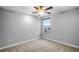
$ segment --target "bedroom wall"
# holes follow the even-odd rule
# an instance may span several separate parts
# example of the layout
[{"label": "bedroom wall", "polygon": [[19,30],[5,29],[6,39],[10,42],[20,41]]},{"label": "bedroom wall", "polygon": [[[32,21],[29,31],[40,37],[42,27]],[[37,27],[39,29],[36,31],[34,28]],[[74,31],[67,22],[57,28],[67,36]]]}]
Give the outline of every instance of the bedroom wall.
[{"label": "bedroom wall", "polygon": [[0,9],[0,47],[3,47],[14,44],[28,40],[33,39],[39,37],[40,33],[40,27],[41,29],[40,24],[40,19],[38,17],[32,16],[26,14],[26,15],[14,12],[9,11],[2,9]]},{"label": "bedroom wall", "polygon": [[46,32],[47,33],[43,32],[45,33],[42,33],[42,38],[48,38],[49,39],[58,41],[66,43],[72,45],[77,46],[79,49],[79,15],[78,10],[74,10],[76,9],[64,12],[60,13],[62,12],[52,15],[51,18],[51,22],[50,20],[51,24],[51,28],[50,32]]}]

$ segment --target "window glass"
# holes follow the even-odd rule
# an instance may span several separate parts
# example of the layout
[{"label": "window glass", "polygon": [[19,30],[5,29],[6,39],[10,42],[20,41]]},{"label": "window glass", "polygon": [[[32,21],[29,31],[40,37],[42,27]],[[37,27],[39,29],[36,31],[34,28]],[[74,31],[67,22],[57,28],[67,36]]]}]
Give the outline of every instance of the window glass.
[{"label": "window glass", "polygon": [[50,31],[50,18],[47,18],[43,20],[43,24],[44,32],[46,32]]},{"label": "window glass", "polygon": [[49,19],[43,21],[43,26],[46,27],[50,26],[50,22]]}]

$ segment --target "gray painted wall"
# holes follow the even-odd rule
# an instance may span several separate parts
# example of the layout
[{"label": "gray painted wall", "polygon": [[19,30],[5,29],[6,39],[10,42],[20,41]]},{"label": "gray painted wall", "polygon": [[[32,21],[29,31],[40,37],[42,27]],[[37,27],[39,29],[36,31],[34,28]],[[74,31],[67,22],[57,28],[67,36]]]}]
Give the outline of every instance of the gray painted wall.
[{"label": "gray painted wall", "polygon": [[78,14],[77,10],[73,9],[75,10],[71,10],[64,13],[65,12],[61,13],[58,13],[54,15],[51,16],[52,20],[51,18],[51,31],[46,33],[43,33],[42,39],[43,38],[47,38],[58,41],[64,42],[72,45],[79,46],[79,12]]},{"label": "gray painted wall", "polygon": [[0,47],[3,47],[8,45],[15,44],[15,43],[24,41],[29,40],[34,38],[39,37],[40,33],[40,27],[41,29],[40,24],[40,19],[37,17],[32,16],[28,15],[24,15],[19,13],[14,12],[16,13],[12,12],[6,10],[0,9]]}]

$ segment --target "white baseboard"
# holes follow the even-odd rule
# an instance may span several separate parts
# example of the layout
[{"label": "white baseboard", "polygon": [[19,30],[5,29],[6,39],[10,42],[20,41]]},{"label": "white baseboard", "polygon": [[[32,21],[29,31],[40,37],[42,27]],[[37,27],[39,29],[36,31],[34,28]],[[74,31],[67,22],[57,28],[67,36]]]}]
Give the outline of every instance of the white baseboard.
[{"label": "white baseboard", "polygon": [[39,39],[39,37],[35,37],[37,38],[33,38],[25,41],[12,44],[7,46],[1,47],[0,46],[0,50],[1,50],[12,47],[23,44],[34,40]]},{"label": "white baseboard", "polygon": [[55,40],[50,38],[42,38],[45,39],[55,42],[59,42],[58,43],[66,45],[74,48],[78,48],[79,50],[79,46],[74,45],[67,43],[60,41]]}]

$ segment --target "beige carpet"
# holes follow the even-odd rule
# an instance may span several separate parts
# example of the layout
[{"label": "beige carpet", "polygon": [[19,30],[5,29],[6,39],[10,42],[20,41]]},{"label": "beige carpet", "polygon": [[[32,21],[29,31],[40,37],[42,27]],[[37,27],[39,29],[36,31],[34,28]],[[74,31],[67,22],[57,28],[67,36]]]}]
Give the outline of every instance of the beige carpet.
[{"label": "beige carpet", "polygon": [[64,45],[54,42],[46,40],[40,39],[32,41],[31,41],[27,43],[23,43],[25,44],[20,45],[10,48],[2,50],[0,51],[3,52],[78,52],[79,50],[79,49],[74,48]]}]

